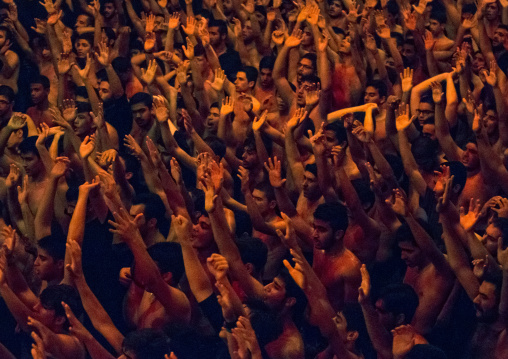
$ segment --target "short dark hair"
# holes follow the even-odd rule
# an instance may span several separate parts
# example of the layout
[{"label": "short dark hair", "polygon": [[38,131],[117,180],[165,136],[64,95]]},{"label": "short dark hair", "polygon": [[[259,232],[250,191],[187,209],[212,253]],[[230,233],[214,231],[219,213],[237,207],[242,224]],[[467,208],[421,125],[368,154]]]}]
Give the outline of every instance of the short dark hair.
[{"label": "short dark hair", "polygon": [[173,242],[161,242],[153,245],[148,248],[148,253],[157,265],[162,274],[171,272],[173,279],[173,283],[177,284],[180,280],[185,270],[184,265],[182,252],[180,244]]},{"label": "short dark hair", "polygon": [[247,81],[250,82],[255,82],[257,81],[258,73],[257,69],[255,67],[251,66],[245,66],[238,70],[238,72],[244,72],[246,75]]},{"label": "short dark hair", "polygon": [[15,93],[13,89],[9,86],[5,85],[0,85],[0,96],[3,96],[7,98],[10,103],[11,103],[14,101],[15,97]]},{"label": "short dark hair", "polygon": [[447,359],[447,356],[445,352],[439,348],[433,345],[429,344],[415,344],[411,349],[405,356],[406,359]]},{"label": "short dark hair", "polygon": [[317,165],[314,163],[310,163],[312,164],[307,164],[305,167],[305,171],[308,172],[312,173],[313,175],[317,177]]},{"label": "short dark hair", "polygon": [[501,231],[501,235],[503,243],[503,247],[506,248],[508,245],[508,218],[498,217],[496,219],[495,217],[491,223],[493,226]]},{"label": "short dark hair", "polygon": [[50,88],[50,82],[48,78],[46,76],[42,75],[38,75],[31,79],[30,84],[41,84],[45,90]]},{"label": "short dark hair", "polygon": [[393,0],[389,0],[386,5],[386,7],[385,7],[388,13],[394,16],[394,17],[398,15],[400,11],[400,8],[397,2]]},{"label": "short dark hair", "polygon": [[281,320],[274,311],[261,301],[257,300],[248,300],[246,304],[249,308],[250,312],[250,320],[261,349],[267,344],[277,339],[283,333],[283,328]]},{"label": "short dark hair", "polygon": [[125,73],[131,70],[131,64],[130,60],[126,57],[116,57],[116,58],[112,60],[112,65],[114,70],[118,73]]},{"label": "short dark hair", "polygon": [[317,55],[314,53],[310,53],[310,52],[302,56],[302,59],[307,59],[311,61],[314,71],[315,72],[317,68]]},{"label": "short dark hair", "polygon": [[161,331],[149,328],[145,328],[130,332],[130,333],[125,336],[122,346],[125,351],[133,351],[138,359],[145,359],[164,358],[165,354],[170,354],[172,350],[170,346],[170,339]]},{"label": "short dark hair", "polygon": [[499,29],[505,29],[503,30],[508,31],[508,25],[504,24],[500,24],[496,27]]},{"label": "short dark hair", "polygon": [[261,273],[261,272],[266,264],[268,251],[266,244],[262,242],[259,238],[255,238],[248,236],[242,236],[235,241],[240,252],[240,255],[243,263],[247,264],[248,263],[252,264],[256,273]]},{"label": "short dark hair", "polygon": [[337,140],[339,144],[341,144],[345,142],[347,143],[347,132],[345,128],[341,122],[337,121],[334,122],[325,124],[324,128],[322,128],[326,131],[333,131]]},{"label": "short dark hair", "polygon": [[133,200],[132,204],[135,205],[141,204],[145,206],[143,213],[147,221],[151,219],[157,219],[157,226],[159,227],[169,220],[165,217],[166,209],[164,203],[161,198],[157,195],[148,191],[147,193],[141,193],[135,196]]},{"label": "short dark hair", "polygon": [[387,86],[385,82],[381,80],[372,80],[367,83],[366,87],[373,87],[377,90],[380,97],[386,97],[388,93],[388,91]]},{"label": "short dark hair", "polygon": [[447,17],[446,12],[441,10],[442,9],[434,9],[431,11],[430,18],[431,20],[435,20],[439,22],[441,24],[445,24],[447,21]]},{"label": "short dark hair", "polygon": [[275,62],[275,57],[273,56],[264,56],[260,61],[259,66],[259,70],[266,69],[273,70]]},{"label": "short dark hair", "polygon": [[466,14],[470,14],[474,15],[476,13],[477,9],[476,5],[473,3],[467,3],[462,6],[462,15]]},{"label": "short dark hair", "polygon": [[286,298],[295,298],[295,303],[292,308],[293,318],[297,324],[299,320],[303,318],[303,315],[308,302],[306,297],[303,291],[297,284],[291,276],[285,266],[280,271],[278,277],[285,283]]},{"label": "short dark hair", "polygon": [[208,135],[204,140],[204,141],[213,151],[218,157],[222,159],[224,156],[226,152],[226,145],[224,141],[220,138],[216,136],[212,135]]},{"label": "short dark hair", "polygon": [[39,298],[42,306],[47,309],[55,311],[55,317],[65,317],[64,328],[68,330],[69,323],[62,305],[62,302],[66,303],[70,308],[76,317],[79,318],[83,312],[81,301],[79,294],[75,288],[69,285],[63,284],[52,285],[43,290]]},{"label": "short dark hair", "polygon": [[223,20],[213,19],[211,19],[208,25],[209,28],[214,27],[218,27],[219,33],[221,35],[227,35],[228,31],[227,23]]},{"label": "short dark hair", "polygon": [[94,43],[93,34],[87,33],[82,33],[77,36],[75,41],[77,42],[77,41],[82,39],[87,41],[88,43],[89,41],[90,46],[93,46]]},{"label": "short dark hair", "polygon": [[319,205],[314,212],[314,218],[328,223],[334,231],[342,230],[345,231],[349,224],[347,209],[345,206],[338,202],[327,202]]},{"label": "short dark hair", "polygon": [[38,150],[36,146],[36,142],[38,138],[38,136],[31,136],[26,138],[19,144],[18,149],[21,155],[22,154],[34,153],[36,156],[40,158],[40,156]]},{"label": "short dark hair", "polygon": [[66,245],[66,238],[60,236],[54,235],[50,235],[45,237],[44,237],[37,242],[37,246],[44,250],[52,257],[54,261],[63,260],[65,259]]},{"label": "short dark hair", "polygon": [[264,192],[269,202],[270,201],[275,201],[276,199],[274,190],[270,183],[266,181],[264,181],[257,184],[254,189]]},{"label": "short dark hair", "polygon": [[136,104],[141,103],[148,107],[150,110],[152,107],[153,103],[153,99],[152,95],[149,94],[144,92],[138,92],[131,97],[130,102],[130,106],[132,106]]},{"label": "short dark hair", "polygon": [[399,283],[401,284],[392,284],[387,286],[382,289],[378,297],[383,301],[384,310],[395,315],[404,314],[404,323],[410,323],[414,315],[419,304],[419,299],[417,294],[411,286],[407,284]]},{"label": "short dark hair", "polygon": [[320,84],[321,82],[319,77],[313,74],[308,74],[310,75],[303,75],[300,80],[300,83],[307,82],[314,84]]}]

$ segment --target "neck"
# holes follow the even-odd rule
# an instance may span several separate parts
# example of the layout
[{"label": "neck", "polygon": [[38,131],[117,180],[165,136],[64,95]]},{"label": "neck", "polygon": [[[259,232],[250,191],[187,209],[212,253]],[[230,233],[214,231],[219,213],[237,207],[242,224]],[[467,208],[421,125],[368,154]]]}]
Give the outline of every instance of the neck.
[{"label": "neck", "polygon": [[218,44],[214,49],[217,55],[218,57],[227,51],[227,48],[224,42],[222,42]]},{"label": "neck", "polygon": [[42,111],[44,111],[48,109],[49,107],[49,102],[47,98],[45,99],[39,103],[35,105],[36,109]]},{"label": "neck", "polygon": [[478,174],[481,170],[480,168],[476,168],[472,170],[467,170],[467,176],[468,178],[474,176]]},{"label": "neck", "polygon": [[194,248],[197,250],[198,256],[199,259],[201,263],[206,263],[207,259],[214,253],[220,253],[217,247],[214,243],[204,248]]},{"label": "neck", "polygon": [[335,241],[333,245],[329,248],[325,250],[325,254],[329,256],[332,256],[340,254],[344,251],[345,248],[343,243],[342,238],[341,240]]}]

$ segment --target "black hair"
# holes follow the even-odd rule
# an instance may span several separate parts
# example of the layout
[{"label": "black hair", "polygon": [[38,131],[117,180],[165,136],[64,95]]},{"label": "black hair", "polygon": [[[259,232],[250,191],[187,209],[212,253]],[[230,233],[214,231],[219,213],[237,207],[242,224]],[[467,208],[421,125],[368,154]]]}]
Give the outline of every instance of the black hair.
[{"label": "black hair", "polygon": [[212,135],[208,135],[204,140],[205,143],[212,149],[215,154],[216,155],[221,159],[223,158],[226,152],[226,145],[224,141],[220,138],[216,136]]},{"label": "black hair", "polygon": [[270,183],[266,181],[264,181],[257,184],[254,189],[256,189],[262,191],[266,196],[268,201],[275,201],[276,199],[274,190]]},{"label": "black hair", "polygon": [[93,34],[84,32],[86,33],[79,34],[76,38],[75,40],[77,43],[77,41],[82,39],[88,41],[86,42],[90,42],[89,43],[92,48],[94,43]]},{"label": "black hair", "polygon": [[91,104],[88,102],[76,101],[77,114],[78,113],[85,113],[89,114],[92,110]]},{"label": "black hair", "polygon": [[111,27],[102,27],[102,32],[103,30],[105,34],[109,41],[110,40],[114,40],[116,39],[116,35],[114,31]]},{"label": "black hair", "polygon": [[293,319],[297,324],[303,319],[304,312],[308,302],[307,298],[302,290],[296,283],[289,273],[286,267],[284,267],[279,271],[278,277],[285,283],[286,298],[295,298],[295,303],[292,307]]},{"label": "black hair", "polygon": [[247,81],[250,82],[255,82],[257,81],[258,73],[257,69],[255,67],[249,66],[245,66],[238,70],[238,72],[244,72],[246,75]]},{"label": "black hair", "polygon": [[132,202],[133,205],[141,204],[145,206],[143,213],[147,222],[151,219],[156,219],[157,223],[157,227],[160,231],[162,228],[167,227],[168,220],[165,216],[166,210],[165,206],[161,198],[157,195],[153,193],[150,192],[146,193],[142,193],[135,196]]},{"label": "black hair", "polygon": [[314,163],[310,164],[307,164],[305,167],[305,171],[308,172],[312,173],[316,178],[317,176],[317,165]]},{"label": "black hair", "polygon": [[418,165],[423,171],[428,173],[432,172],[438,168],[439,162],[438,156],[439,150],[439,144],[435,141],[425,136],[419,136],[413,143],[411,148],[411,152],[415,160]]},{"label": "black hair", "polygon": [[218,102],[215,102],[210,105],[210,109],[212,108],[216,108],[220,109],[220,106]]},{"label": "black hair", "polygon": [[503,30],[508,31],[508,25],[504,24],[500,24],[496,27],[499,29],[505,29]]},{"label": "black hair", "polygon": [[263,269],[266,264],[268,251],[266,244],[262,242],[259,238],[254,238],[247,235],[246,236],[242,236],[235,241],[239,250],[242,262],[246,264],[249,263],[253,265],[255,272],[259,274]]},{"label": "black hair", "polygon": [[446,24],[447,20],[447,16],[445,11],[442,11],[442,9],[435,9],[433,8],[430,15],[430,19],[438,21],[441,24]]},{"label": "black hair", "polygon": [[41,84],[45,90],[50,88],[50,82],[48,78],[45,76],[43,75],[39,75],[31,79],[30,84]]},{"label": "black hair", "polygon": [[112,64],[114,70],[118,73],[124,73],[128,72],[131,68],[131,63],[129,59],[125,57],[116,57],[116,58],[112,60],[111,64]]},{"label": "black hair", "polygon": [[493,226],[501,231],[501,236],[503,243],[503,248],[506,248],[508,245],[508,220],[507,218],[499,217],[495,217],[491,223]]},{"label": "black hair", "polygon": [[317,68],[317,55],[314,53],[310,53],[310,52],[304,55],[303,55],[301,59],[307,59],[311,61],[314,71],[315,72]]},{"label": "black hair", "polygon": [[352,179],[351,183],[356,191],[362,205],[369,205],[369,210],[375,202],[375,197],[374,193],[370,188],[370,184],[362,178],[357,178],[359,179]]},{"label": "black hair", "polygon": [[124,351],[131,351],[135,353],[137,359],[163,359],[166,354],[171,354],[170,340],[167,335],[160,331],[150,328],[146,328],[130,332],[130,333],[125,336],[122,346]]},{"label": "black hair", "polygon": [[470,14],[474,15],[476,13],[477,9],[476,5],[473,3],[467,3],[462,6],[462,15],[466,14]]},{"label": "black hair", "polygon": [[458,193],[459,194],[461,193],[466,183],[467,177],[467,172],[466,168],[463,163],[462,163],[458,161],[450,161],[442,164],[445,165],[449,167],[450,172],[450,176],[454,176],[454,178],[452,186],[455,187],[455,185],[459,185],[460,189]]},{"label": "black hair", "polygon": [[411,349],[405,356],[406,359],[447,359],[447,356],[444,351],[437,347],[433,345],[429,344],[415,344]]},{"label": "black hair", "polygon": [[389,0],[386,5],[386,7],[385,7],[388,13],[395,17],[396,16],[399,14],[400,10],[400,8],[397,2],[393,0]]},{"label": "black hair", "polygon": [[312,84],[320,84],[321,82],[320,78],[317,76],[313,74],[308,74],[310,75],[303,75],[300,80],[300,83],[307,82],[311,83]]},{"label": "black hair", "polygon": [[283,330],[281,319],[277,317],[277,314],[262,301],[249,299],[246,303],[250,311],[250,321],[253,328],[260,347],[262,348],[267,344],[274,341],[282,334]]},{"label": "black hair", "polygon": [[345,206],[338,202],[327,202],[319,205],[314,212],[314,218],[320,220],[324,221],[330,225],[334,232],[340,230],[345,231],[349,224],[347,209]]},{"label": "black hair", "polygon": [[374,87],[378,92],[380,98],[383,97],[387,98],[388,90],[385,82],[381,80],[372,80],[367,83],[366,87]]},{"label": "black hair", "polygon": [[18,149],[21,155],[22,154],[27,154],[32,153],[36,155],[36,156],[40,158],[40,156],[38,150],[36,146],[36,142],[38,138],[38,136],[31,136],[26,138],[19,144]]},{"label": "black hair", "polygon": [[397,47],[401,47],[404,43],[404,36],[398,32],[392,31],[390,34],[390,36],[396,40]]},{"label": "black hair", "polygon": [[336,122],[329,123],[325,125],[323,129],[326,131],[333,131],[337,140],[339,144],[341,144],[345,142],[347,143],[347,132],[345,128],[341,122],[339,121],[334,121]]},{"label": "black hair", "polygon": [[108,78],[107,74],[106,69],[103,68],[96,72],[96,76],[99,81],[101,82],[106,81],[104,82],[108,82]]},{"label": "black hair", "polygon": [[208,28],[214,27],[218,27],[219,33],[221,35],[227,35],[228,31],[227,23],[223,20],[213,19],[211,19],[208,25]]},{"label": "black hair", "polygon": [[259,5],[255,5],[255,12],[257,12],[261,14],[265,19],[267,15],[266,7],[264,6]]},{"label": "black hair", "polygon": [[160,242],[149,247],[147,251],[150,256],[156,264],[162,274],[171,272],[173,279],[173,283],[176,285],[180,280],[185,271],[182,252],[180,244],[173,242]]},{"label": "black hair", "polygon": [[419,299],[417,294],[411,286],[407,284],[399,283],[401,284],[392,284],[387,286],[382,289],[377,299],[382,299],[384,310],[395,315],[404,314],[404,324],[411,323],[413,317],[419,304]]},{"label": "black hair", "polygon": [[11,103],[13,102],[15,98],[15,94],[13,89],[9,86],[5,85],[0,85],[0,96],[2,96],[6,97],[9,102]]},{"label": "black hair", "polygon": [[273,70],[275,62],[275,57],[273,56],[265,56],[260,60],[259,67],[259,71],[263,70],[261,69],[266,69]]},{"label": "black hair", "polygon": [[53,235],[48,236],[44,237],[37,242],[37,246],[44,250],[52,257],[54,261],[63,260],[65,259],[66,245],[66,238],[61,236]]},{"label": "black hair", "polygon": [[9,40],[13,39],[12,38],[12,36],[11,32],[8,27],[1,25],[0,26],[0,31],[4,31],[6,35],[6,39]]},{"label": "black hair", "polygon": [[144,92],[138,92],[131,97],[130,102],[130,106],[132,106],[139,103],[142,103],[151,110],[153,103],[153,99],[152,95],[149,94]]},{"label": "black hair", "polygon": [[206,54],[205,49],[203,45],[198,43],[195,47],[194,50],[194,56],[206,56]]},{"label": "black hair", "polygon": [[78,318],[84,313],[79,294],[75,288],[69,285],[63,284],[52,285],[43,290],[39,297],[41,305],[45,308],[50,310],[54,310],[56,317],[65,317],[64,329],[68,330],[69,323],[62,305],[62,302],[66,303],[70,308],[76,317]]}]

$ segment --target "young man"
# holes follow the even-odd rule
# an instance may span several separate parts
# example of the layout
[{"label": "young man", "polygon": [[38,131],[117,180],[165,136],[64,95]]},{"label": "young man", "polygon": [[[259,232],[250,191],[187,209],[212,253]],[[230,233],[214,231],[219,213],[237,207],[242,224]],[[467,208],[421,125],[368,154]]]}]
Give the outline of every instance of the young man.
[{"label": "young man", "polygon": [[145,143],[146,136],[150,137],[155,144],[162,143],[160,128],[152,113],[153,100],[152,96],[143,92],[141,92],[134,95],[130,100],[131,109],[134,122],[132,127],[131,134],[139,145]]},{"label": "young man", "polygon": [[236,73],[240,70],[242,62],[238,53],[232,47],[228,47],[226,43],[228,32],[227,24],[225,21],[212,19],[208,25],[208,29],[210,36],[210,44],[218,57],[221,67],[230,81],[233,81]]},{"label": "young man", "polygon": [[30,88],[31,98],[33,106],[29,107],[26,112],[28,116],[30,116],[34,122],[34,123],[38,128],[43,122],[49,126],[53,126],[52,116],[49,110],[50,105],[48,97],[50,90],[50,83],[49,79],[45,76],[41,75],[30,81]]},{"label": "young man", "polygon": [[48,174],[36,146],[37,136],[31,136],[22,141],[19,146],[19,150],[22,161],[23,168],[29,179],[28,184],[28,203],[31,211],[35,215],[44,192],[46,183],[48,179]]},{"label": "young man", "polygon": [[39,279],[46,282],[48,286],[59,284],[62,280],[64,276],[64,263],[66,246],[65,245],[66,241],[65,238],[52,235],[40,239],[37,243],[37,257],[34,264],[34,272]]},{"label": "young man", "polygon": [[11,42],[10,37],[10,33],[8,28],[4,26],[0,26],[0,61],[2,64],[0,71],[0,84],[8,86],[12,88],[16,94],[18,90],[19,64],[19,58],[17,54],[13,51],[9,49]]}]

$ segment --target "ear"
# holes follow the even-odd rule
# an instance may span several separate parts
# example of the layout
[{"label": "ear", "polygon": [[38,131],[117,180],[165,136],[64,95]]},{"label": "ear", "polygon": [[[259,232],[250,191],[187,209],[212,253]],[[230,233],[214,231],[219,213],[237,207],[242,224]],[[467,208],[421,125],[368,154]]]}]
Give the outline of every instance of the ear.
[{"label": "ear", "polygon": [[133,173],[131,172],[126,172],[125,175],[125,179],[129,180],[133,177]]},{"label": "ear", "polygon": [[271,209],[275,209],[276,205],[277,207],[277,202],[274,200],[273,200],[271,201],[270,202],[269,206]]},{"label": "ear", "polygon": [[384,96],[380,98],[380,103],[382,103],[382,104],[386,102],[386,96]]},{"label": "ear", "polygon": [[291,307],[296,303],[296,299],[294,297],[290,297],[285,300],[285,306],[287,307]]},{"label": "ear", "polygon": [[249,81],[248,84],[249,88],[253,89],[256,83],[254,82],[256,81]]},{"label": "ear", "polygon": [[337,240],[341,240],[343,237],[345,232],[343,231],[345,230],[340,230],[335,232],[335,237]]},{"label": "ear", "polygon": [[248,273],[252,275],[252,274],[254,270],[254,268],[252,264],[251,263],[247,263],[243,265],[245,266],[245,267],[248,272]]},{"label": "ear", "polygon": [[56,263],[57,268],[58,266],[59,271],[62,271],[63,273],[65,264],[64,260],[58,260]]},{"label": "ear", "polygon": [[148,226],[152,227],[156,227],[157,223],[157,219],[153,218],[149,220],[147,224],[148,224]]},{"label": "ear", "polygon": [[397,326],[399,326],[405,324],[405,314],[401,313],[397,315],[395,319],[396,325]]},{"label": "ear", "polygon": [[347,333],[346,337],[347,341],[352,342],[356,341],[357,340],[359,335],[358,331],[347,331]]},{"label": "ear", "polygon": [[459,184],[455,184],[452,189],[453,193],[457,193],[456,194],[460,192],[461,188],[461,186]]},{"label": "ear", "polygon": [[63,325],[65,322],[67,318],[64,316],[55,316],[55,320],[54,318],[55,325]]},{"label": "ear", "polygon": [[172,282],[172,273],[170,272],[168,272],[164,274],[163,273],[162,277],[164,281],[165,282],[169,284]]}]

